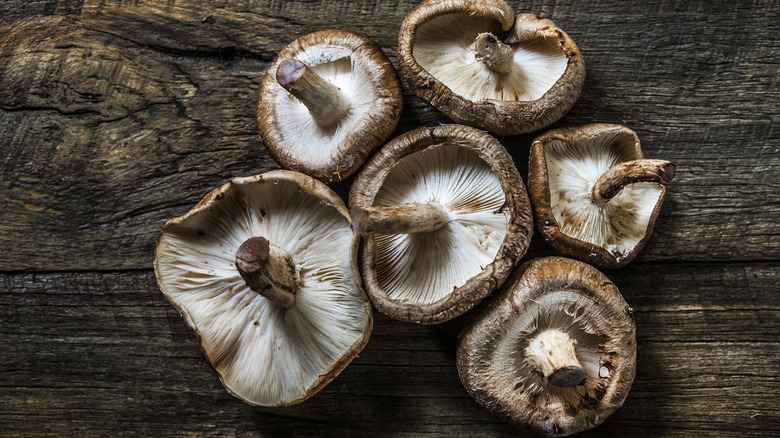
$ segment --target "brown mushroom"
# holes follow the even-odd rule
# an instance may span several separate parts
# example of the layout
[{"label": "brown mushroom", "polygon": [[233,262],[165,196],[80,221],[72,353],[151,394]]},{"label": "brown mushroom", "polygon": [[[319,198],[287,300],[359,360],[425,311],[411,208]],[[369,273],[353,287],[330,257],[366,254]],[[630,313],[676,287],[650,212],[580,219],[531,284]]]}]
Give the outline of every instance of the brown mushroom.
[{"label": "brown mushroom", "polygon": [[635,132],[623,126],[607,124],[592,124],[579,127],[551,130],[536,138],[531,147],[529,166],[529,191],[534,210],[537,227],[545,238],[559,251],[602,268],[618,268],[632,261],[649,239],[665,196],[666,186],[674,177],[676,167],[668,161],[644,159],[639,140]]},{"label": "brown mushroom", "polygon": [[571,108],[581,93],[585,77],[585,65],[581,53],[571,38],[551,21],[529,13],[515,16],[510,6],[502,0],[471,1],[467,0],[426,0],[404,19],[399,37],[398,53],[401,72],[412,89],[422,98],[456,122],[485,129],[500,135],[511,135],[535,131],[554,123]]},{"label": "brown mushroom", "polygon": [[313,33],[300,37],[284,48],[264,76],[258,96],[256,111],[259,129],[266,147],[275,160],[283,167],[303,172],[327,183],[340,181],[356,171],[371,152],[382,144],[393,131],[399,119],[403,101],[402,91],[395,69],[379,47],[367,37],[343,30],[327,30]]},{"label": "brown mushroom", "polygon": [[632,312],[613,283],[596,269],[582,262],[560,257],[548,257],[527,262],[514,273],[502,288],[470,315],[459,337],[457,349],[457,366],[463,384],[477,402],[517,427],[545,436],[566,436],[594,427],[602,422],[623,404],[634,378],[636,362],[635,325]]},{"label": "brown mushroom", "polygon": [[527,249],[533,230],[530,207],[523,182],[509,155],[499,142],[482,131],[460,125],[444,125],[431,128],[420,128],[395,138],[374,155],[357,175],[350,193],[350,211],[355,229],[363,236],[359,261],[366,292],[378,310],[396,319],[427,324],[434,324],[459,316],[474,306],[502,283]]},{"label": "brown mushroom", "polygon": [[252,177],[235,178],[212,192],[184,216],[169,221],[160,232],[155,253],[155,267],[158,283],[164,294],[198,336],[205,354],[229,392],[248,403],[263,406],[288,406],[307,399],[336,377],[367,343],[373,322],[370,304],[362,290],[356,259],[359,238],[352,230],[346,207],[341,199],[323,183],[296,172],[279,170]]}]

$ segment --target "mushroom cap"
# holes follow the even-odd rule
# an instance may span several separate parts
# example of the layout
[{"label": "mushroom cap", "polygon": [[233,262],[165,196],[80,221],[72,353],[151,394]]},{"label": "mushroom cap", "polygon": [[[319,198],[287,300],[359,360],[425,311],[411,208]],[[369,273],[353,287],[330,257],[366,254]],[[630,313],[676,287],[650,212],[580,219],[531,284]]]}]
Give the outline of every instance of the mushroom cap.
[{"label": "mushroom cap", "polygon": [[[162,292],[199,337],[203,351],[229,392],[248,403],[263,406],[285,406],[301,402],[318,391],[339,374],[367,343],[373,322],[370,304],[362,290],[356,260],[359,238],[352,230],[347,210],[341,199],[324,184],[298,172],[278,170],[260,175],[234,179],[211,192],[188,213],[165,224],[158,238],[155,254],[156,276]],[[249,289],[235,266],[236,251],[247,238],[261,235],[291,255],[300,279],[293,308],[285,309]]]},{"label": "mushroom cap", "polygon": [[[479,403],[515,426],[545,436],[566,436],[594,427],[602,422],[623,404],[635,376],[636,356],[635,325],[631,309],[610,280],[596,269],[582,262],[560,257],[549,257],[525,262],[510,278],[502,288],[471,314],[460,334],[457,349],[457,365],[462,382],[467,390]],[[554,386],[533,370],[525,359],[525,349],[539,331],[552,328],[564,331],[576,341],[576,354],[587,375],[582,384],[567,388]]]},{"label": "mushroom cap", "polygon": [[[581,93],[585,78],[585,65],[583,57],[573,40],[552,22],[532,14],[522,14],[515,17],[511,7],[501,0],[476,1],[466,0],[428,0],[419,5],[404,19],[399,37],[398,53],[401,72],[415,93],[456,122],[481,128],[500,135],[512,135],[536,131],[557,121],[572,107]],[[514,64],[510,73],[495,73],[473,56],[476,37],[482,32],[491,32],[514,49]]]},{"label": "mushroom cap", "polygon": [[371,158],[357,176],[350,191],[349,206],[394,206],[417,202],[440,202],[449,212],[451,221],[439,229],[428,233],[371,235],[363,237],[359,255],[359,263],[367,294],[379,311],[395,319],[426,324],[435,324],[457,317],[471,308],[502,284],[527,249],[533,232],[530,206],[523,182],[510,156],[498,141],[482,131],[461,125],[443,125],[435,127],[426,127],[405,133],[388,143]]},{"label": "mushroom cap", "polygon": [[[293,41],[281,51],[264,76],[258,96],[256,110],[259,130],[266,147],[274,159],[283,167],[305,173],[327,183],[339,181],[349,176],[359,168],[371,152],[383,143],[393,131],[399,119],[403,102],[403,96],[397,73],[379,46],[366,36],[341,30],[326,30],[305,35]],[[277,66],[286,59],[297,59],[341,90],[350,103],[350,108],[345,117],[335,127],[323,128],[313,119],[307,107],[276,82]]]},{"label": "mushroom cap", "polygon": [[591,124],[583,126],[550,130],[537,137],[532,144],[530,152],[528,185],[537,227],[541,233],[558,251],[602,268],[619,268],[633,260],[649,239],[664,199],[665,185],[652,182],[638,182],[627,185],[604,206],[596,205],[590,201],[591,189],[598,178],[616,164],[644,158],[636,132],[623,126],[611,124]]}]

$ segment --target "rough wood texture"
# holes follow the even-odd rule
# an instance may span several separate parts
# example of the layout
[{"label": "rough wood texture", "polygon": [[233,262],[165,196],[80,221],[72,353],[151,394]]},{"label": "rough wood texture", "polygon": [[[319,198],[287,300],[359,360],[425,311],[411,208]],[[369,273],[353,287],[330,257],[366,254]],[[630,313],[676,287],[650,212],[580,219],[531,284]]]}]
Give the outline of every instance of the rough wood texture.
[{"label": "rough wood texture", "polygon": [[[303,33],[335,26],[370,34],[394,60],[397,27],[416,2],[176,2],[158,1],[87,1],[77,9],[73,2],[49,2],[30,9],[30,16],[2,26],[0,41],[0,137],[6,152],[2,161],[0,245],[18,250],[0,255],[0,266],[10,270],[148,268],[155,232],[167,219],[185,211],[207,191],[232,176],[253,174],[276,167],[258,140],[252,105],[264,70],[282,46]],[[623,123],[638,132],[648,158],[670,159],[679,170],[651,243],[641,255],[639,261],[776,260],[780,254],[780,170],[776,108],[780,107],[778,64],[780,45],[775,37],[780,8],[773,1],[735,8],[731,1],[634,4],[630,3],[532,2],[523,8],[551,18],[577,41],[586,59],[588,75],[582,97],[558,126],[595,122]],[[419,125],[447,121],[438,113],[423,104],[406,89],[407,103],[397,134]],[[503,139],[515,158],[522,173],[526,173],[529,135]],[[12,230],[37,230],[21,241]],[[114,249],[111,258],[104,253],[107,245]],[[81,13],[44,15],[65,10]]]},{"label": "rough wood texture", "polygon": [[[159,293],[151,269],[155,239],[164,222],[190,209],[204,194],[233,176],[254,174],[277,167],[264,148],[255,128],[254,102],[264,70],[283,46],[302,34],[334,27],[364,33],[376,40],[397,67],[395,44],[399,25],[417,0],[331,1],[9,0],[0,3],[0,252],[0,425],[3,435],[312,435],[363,435],[372,430],[411,436],[517,435],[515,431],[478,407],[460,386],[454,366],[454,344],[462,319],[427,328],[377,317],[375,331],[364,353],[333,383],[303,405],[285,409],[255,409],[226,394],[183,321]],[[532,12],[551,19],[576,41],[587,63],[587,77],[581,98],[556,127],[595,122],[621,123],[637,131],[647,158],[671,160],[678,170],[649,244],[631,266],[608,274],[636,310],[639,350],[637,381],[624,407],[589,435],[779,435],[780,299],[780,135],[777,112],[780,107],[780,5],[775,1],[614,1],[534,0],[509,2],[517,12]],[[396,134],[448,120],[419,100],[405,84],[405,106]],[[500,138],[526,176],[531,135]],[[537,235],[526,258],[555,253]],[[343,196],[348,192],[350,180],[333,186]]]},{"label": "rough wood texture", "polygon": [[[397,322],[377,313],[374,331],[366,349],[336,380],[302,405],[277,409],[252,408],[229,395],[200,351],[195,336],[159,292],[152,272],[139,272],[7,274],[0,284],[0,326],[4,353],[0,358],[0,428],[10,434],[47,435],[75,434],[88,436],[124,434],[150,436],[190,434],[263,436],[280,434],[361,436],[373,430],[412,436],[517,436],[517,432],[478,406],[461,386],[455,367],[455,340],[464,318],[433,327]],[[776,432],[780,418],[776,401],[780,391],[780,348],[775,337],[780,329],[780,297],[775,293],[779,263],[728,264],[638,265],[608,274],[635,309],[638,347],[638,375],[624,406],[589,435],[677,435]]]}]

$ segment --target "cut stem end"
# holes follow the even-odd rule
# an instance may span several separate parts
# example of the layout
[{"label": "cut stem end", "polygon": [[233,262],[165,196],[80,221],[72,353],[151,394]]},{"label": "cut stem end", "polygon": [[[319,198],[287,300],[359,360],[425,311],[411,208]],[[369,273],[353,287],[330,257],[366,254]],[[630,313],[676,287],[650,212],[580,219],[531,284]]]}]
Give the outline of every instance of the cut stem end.
[{"label": "cut stem end", "polygon": [[573,387],[582,383],[586,377],[586,373],[576,356],[576,346],[577,342],[566,333],[557,329],[549,329],[542,332],[534,338],[525,350],[525,358],[550,384],[561,387]]},{"label": "cut stem end", "polygon": [[514,50],[508,45],[499,40],[496,36],[488,32],[477,35],[475,44],[476,58],[488,66],[488,68],[498,73],[507,73],[511,71],[514,64]]},{"label": "cut stem end", "polygon": [[289,310],[294,304],[296,287],[298,277],[291,257],[278,247],[271,245],[268,240],[263,237],[250,237],[237,249],[235,265],[239,273],[249,288],[276,304]]},{"label": "cut stem end", "polygon": [[301,61],[294,59],[285,59],[278,66],[276,72],[277,82],[306,106],[318,125],[326,128],[334,126],[343,119],[349,109],[349,102],[342,91],[330,82],[320,76]]},{"label": "cut stem end", "polygon": [[569,367],[561,368],[555,371],[548,377],[548,381],[552,384],[559,387],[573,387],[582,383],[586,377],[586,373],[584,368],[577,366],[571,366]]}]

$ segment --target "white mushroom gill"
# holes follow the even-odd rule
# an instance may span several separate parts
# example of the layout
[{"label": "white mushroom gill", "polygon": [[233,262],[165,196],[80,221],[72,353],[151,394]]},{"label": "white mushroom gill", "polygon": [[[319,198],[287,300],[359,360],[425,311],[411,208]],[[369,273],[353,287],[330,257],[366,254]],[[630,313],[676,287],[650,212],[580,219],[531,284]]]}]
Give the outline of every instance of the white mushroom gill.
[{"label": "white mushroom gill", "polygon": [[451,14],[437,17],[419,27],[413,50],[413,56],[419,65],[455,93],[471,101],[495,100],[504,101],[532,101],[541,98],[558,80],[567,69],[568,59],[558,45],[555,39],[536,38],[510,45],[514,50],[514,65],[509,73],[496,73],[475,57],[475,39],[480,33],[489,32],[500,36],[500,26],[493,20],[461,14]]},{"label": "white mushroom gill", "polygon": [[320,46],[317,50],[304,51],[296,57],[320,76],[340,89],[349,102],[350,109],[341,121],[332,127],[324,128],[317,123],[306,106],[291,94],[281,91],[287,95],[287,99],[280,99],[277,110],[279,120],[284,121],[286,127],[285,134],[288,138],[289,154],[293,156],[305,156],[314,162],[328,162],[347,136],[351,133],[370,125],[370,120],[365,120],[379,97],[372,85],[372,74],[353,61],[346,49],[335,47],[323,50]]},{"label": "white mushroom gill", "polygon": [[[159,275],[170,298],[177,303],[191,326],[197,327],[205,352],[229,389],[239,396],[256,404],[269,405],[288,403],[302,397],[310,386],[362,338],[368,318],[362,296],[356,288],[348,255],[353,237],[348,221],[335,208],[300,190],[293,182],[279,181],[259,184],[239,184],[214,206],[191,217],[162,236],[158,250],[166,253],[165,261],[158,264]],[[301,279],[293,307],[286,311],[249,289],[240,276],[234,264],[236,249],[251,236],[263,236],[292,256]]]},{"label": "white mushroom gill", "polygon": [[[571,291],[558,291],[547,293],[523,309],[522,316],[514,319],[504,325],[504,333],[494,334],[498,340],[494,355],[479,372],[490,382],[490,386],[506,392],[500,396],[506,400],[534,400],[539,406],[554,409],[556,405],[577,407],[586,393],[593,398],[599,385],[604,386],[605,382],[599,378],[600,356],[601,347],[607,340],[602,339],[595,333],[603,333],[608,319],[598,304],[587,297]],[[586,374],[585,381],[580,386],[566,388],[553,385],[543,378],[535,363],[525,356],[527,347],[540,332],[556,329],[567,334],[572,340],[576,341],[576,357]]]},{"label": "white mushroom gill", "polygon": [[601,136],[573,145],[558,141],[552,141],[545,145],[545,155],[547,166],[552,212],[562,232],[574,238],[604,247],[618,258],[629,254],[645,235],[654,209],[663,191],[660,185],[653,183],[634,183],[628,185],[607,203],[600,205],[591,202],[591,189],[599,177],[611,167],[620,162],[637,158],[629,147],[625,146],[620,136],[605,137]]},{"label": "white mushroom gill", "polygon": [[406,156],[391,170],[374,200],[374,205],[390,206],[418,202],[438,202],[448,209],[453,218],[451,222],[438,230],[428,233],[375,236],[377,281],[393,300],[422,304],[431,304],[445,297],[494,260],[508,230],[507,215],[498,211],[506,201],[499,179],[492,173],[487,163],[472,150],[454,145],[440,145]]}]

